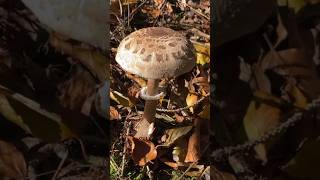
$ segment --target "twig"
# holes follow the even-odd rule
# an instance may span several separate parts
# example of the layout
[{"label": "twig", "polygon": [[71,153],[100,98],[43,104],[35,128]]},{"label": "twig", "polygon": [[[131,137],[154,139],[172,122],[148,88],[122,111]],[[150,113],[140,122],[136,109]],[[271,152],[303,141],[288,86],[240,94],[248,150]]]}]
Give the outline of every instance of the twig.
[{"label": "twig", "polygon": [[[203,17],[207,19],[208,20],[210,20],[210,17],[207,16],[201,12],[200,12],[197,10],[193,8],[193,7],[186,3],[183,3],[184,5],[190,8],[190,10],[191,10]],[[180,1],[179,3],[181,3]]]},{"label": "twig", "polygon": [[[127,136],[128,136],[130,131],[131,121],[130,121],[127,127],[125,126],[127,128],[126,134],[125,141],[123,149],[122,162],[121,167],[121,171],[120,176],[123,177],[124,171],[125,162],[126,160],[125,161],[126,149],[127,149],[126,146],[128,142],[128,140]],[[127,119],[126,117],[125,125],[127,124]]]},{"label": "twig", "polygon": [[129,22],[131,22],[134,16],[138,10],[139,9],[148,1],[145,0],[140,3],[142,4],[137,5],[139,6],[135,8],[131,13],[131,15],[129,19]]},{"label": "twig", "polygon": [[187,31],[189,31],[193,33],[199,35],[197,36],[201,36],[205,38],[210,40],[210,35],[207,34],[203,32],[198,29],[194,28],[191,29]]},{"label": "twig", "polygon": [[[160,11],[162,13],[166,3],[167,3],[167,0],[163,0],[165,1],[161,4]],[[158,15],[153,24],[153,26],[155,26],[159,18],[159,17]]]},{"label": "twig", "polygon": [[85,147],[83,143],[82,139],[78,138],[76,138],[78,141],[80,145],[82,154],[84,159],[87,160],[88,158],[85,148]]},{"label": "twig", "polygon": [[47,175],[52,174],[56,172],[56,170],[52,170],[52,171],[43,172],[43,173],[36,174],[32,177],[28,177],[25,179],[37,178],[38,177]]},{"label": "twig", "polygon": [[158,108],[155,110],[162,112],[178,112],[189,109],[191,107],[193,107],[197,105],[205,99],[210,96],[210,93],[207,94],[207,95],[200,98],[195,104],[191,105],[176,109],[166,109]]},{"label": "twig", "polygon": [[59,173],[62,167],[68,156],[68,151],[66,151],[66,153],[62,160],[61,160],[55,173],[53,177],[52,176],[52,180],[54,180],[58,177],[57,176]]},{"label": "twig", "polygon": [[[244,143],[239,145],[226,147],[215,150],[215,151],[209,155],[217,161],[221,161],[223,156],[225,155],[229,156],[232,154],[243,151],[244,150],[248,150],[252,148],[258,144],[264,143],[272,137],[273,137],[278,134],[283,132],[289,128],[290,127],[295,125],[297,121],[301,120],[303,116],[303,114],[300,110],[299,112],[294,113],[289,119],[273,129],[269,131],[259,138],[255,140],[248,141]],[[307,107],[305,111],[309,111],[318,107],[319,107],[320,103],[320,98],[316,98],[318,99],[313,100]]]}]

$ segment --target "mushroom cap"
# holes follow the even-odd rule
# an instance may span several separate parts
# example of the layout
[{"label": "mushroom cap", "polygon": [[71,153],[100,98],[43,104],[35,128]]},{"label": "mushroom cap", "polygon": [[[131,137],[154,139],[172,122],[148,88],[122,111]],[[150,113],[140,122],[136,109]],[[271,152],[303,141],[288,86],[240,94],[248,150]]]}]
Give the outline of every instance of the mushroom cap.
[{"label": "mushroom cap", "polygon": [[191,42],[182,34],[169,28],[159,27],[148,27],[135,31],[122,40],[118,48],[116,56],[116,62],[126,71],[148,79],[158,79],[177,76],[190,71],[195,65],[195,50]]}]

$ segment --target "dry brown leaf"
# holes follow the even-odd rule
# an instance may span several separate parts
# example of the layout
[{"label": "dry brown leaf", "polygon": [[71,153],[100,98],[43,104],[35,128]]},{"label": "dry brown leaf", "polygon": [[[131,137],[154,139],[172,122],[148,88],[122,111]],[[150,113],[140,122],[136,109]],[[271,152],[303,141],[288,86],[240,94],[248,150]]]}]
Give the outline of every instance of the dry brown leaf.
[{"label": "dry brown leaf", "polygon": [[305,108],[307,107],[308,101],[304,94],[296,84],[297,83],[291,82],[293,81],[288,81],[284,89],[284,93],[283,98],[294,104],[296,106],[300,108],[306,109]]},{"label": "dry brown leaf", "polygon": [[201,155],[200,148],[200,140],[201,136],[200,129],[200,121],[202,121],[202,119],[198,118],[197,117],[194,121],[194,127],[195,127],[193,132],[189,139],[188,144],[188,148],[186,157],[184,161],[185,162],[197,162],[200,158],[200,153]]},{"label": "dry brown leaf", "polygon": [[170,167],[175,168],[173,169],[178,169],[178,164],[175,162],[170,161],[168,158],[162,157],[160,158],[159,158],[162,162]]},{"label": "dry brown leaf", "polygon": [[175,116],[176,122],[181,123],[185,120],[185,117],[181,116],[177,114],[173,115]]},{"label": "dry brown leaf", "polygon": [[242,81],[248,82],[250,86],[253,91],[260,90],[262,90],[268,93],[271,93],[271,84],[269,78],[266,76],[265,71],[265,70],[260,63],[260,61],[257,63],[252,65],[252,66],[245,62],[244,59],[240,58],[240,70],[239,79],[244,80]]},{"label": "dry brown leaf", "polygon": [[116,110],[117,109],[112,106],[110,106],[110,120],[119,120],[120,119],[120,115],[118,111]]},{"label": "dry brown leaf", "polygon": [[261,64],[264,70],[271,69],[275,70],[278,73],[282,75],[287,76],[294,78],[299,78],[299,82],[298,87],[305,93],[307,97],[312,99],[317,98],[320,93],[320,80],[317,73],[314,62],[313,63],[312,57],[308,57],[306,52],[302,50],[296,49],[288,49],[286,50],[280,51],[276,54],[271,52],[266,55],[263,60]]},{"label": "dry brown leaf", "polygon": [[[92,95],[94,93],[96,84],[95,80],[92,77],[89,72],[84,69],[79,65],[75,65],[72,72],[72,76],[66,81],[63,82],[58,85],[59,94],[60,94],[59,98],[60,102],[64,107],[68,107],[70,109],[80,109],[84,103],[86,99]],[[86,110],[90,112],[91,106],[90,106],[88,110]]]},{"label": "dry brown leaf", "polygon": [[149,8],[143,8],[141,11],[144,13],[146,13],[150,15],[154,18],[155,18],[159,17],[162,13],[163,12],[159,9]]},{"label": "dry brown leaf", "polygon": [[206,94],[203,95],[205,95],[210,92],[210,87],[209,82],[207,77],[199,77],[192,79],[192,80],[190,84],[190,85],[194,85],[192,86],[196,85],[198,86],[203,90],[204,90]]},{"label": "dry brown leaf", "polygon": [[164,0],[154,0],[156,6],[160,5],[164,3]]},{"label": "dry brown leaf", "polygon": [[138,166],[143,166],[149,162],[153,160],[157,157],[157,151],[154,145],[151,141],[146,140],[142,140],[131,136],[129,136],[127,137],[131,144],[131,148],[132,158],[136,164],[140,165]]},{"label": "dry brown leaf", "polygon": [[61,35],[57,35],[56,33],[52,33],[50,37],[49,42],[53,47],[62,52],[67,54],[80,61],[82,65],[89,69],[92,74],[100,80],[100,82],[104,82],[106,78],[106,77],[110,77],[109,72],[106,68],[108,63],[108,59],[106,57],[101,51],[93,49],[94,48],[87,48],[79,46],[74,45],[66,41],[61,38]]},{"label": "dry brown leaf", "polygon": [[0,140],[0,179],[9,179],[22,180],[26,177],[27,173],[27,169],[26,165],[25,160],[21,152],[18,151],[16,147],[11,144],[8,143]]},{"label": "dry brown leaf", "polygon": [[128,88],[128,97],[133,104],[137,104],[139,101],[139,95],[140,89],[138,85],[136,84],[133,85]]},{"label": "dry brown leaf", "polygon": [[277,36],[277,40],[274,46],[276,48],[286,37],[287,39],[288,33],[282,21],[280,14],[278,14],[278,24],[276,29],[278,37]]},{"label": "dry brown leaf", "polygon": [[166,5],[166,10],[168,13],[172,13],[173,11],[173,9],[171,3],[167,2]]}]

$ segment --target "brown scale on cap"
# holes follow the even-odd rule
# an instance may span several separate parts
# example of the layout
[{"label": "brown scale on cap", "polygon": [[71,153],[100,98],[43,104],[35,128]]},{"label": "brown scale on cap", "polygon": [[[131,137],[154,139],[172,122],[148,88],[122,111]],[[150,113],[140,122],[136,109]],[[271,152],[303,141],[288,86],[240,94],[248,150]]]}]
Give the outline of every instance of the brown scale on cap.
[{"label": "brown scale on cap", "polygon": [[191,42],[184,37],[184,35],[171,29],[162,27],[150,27],[138,30],[132,33],[122,40],[119,46],[117,55],[116,56],[116,60],[123,69],[131,73],[136,74],[145,78],[156,79],[160,79],[166,77],[178,76],[191,70],[195,64],[195,51]]}]

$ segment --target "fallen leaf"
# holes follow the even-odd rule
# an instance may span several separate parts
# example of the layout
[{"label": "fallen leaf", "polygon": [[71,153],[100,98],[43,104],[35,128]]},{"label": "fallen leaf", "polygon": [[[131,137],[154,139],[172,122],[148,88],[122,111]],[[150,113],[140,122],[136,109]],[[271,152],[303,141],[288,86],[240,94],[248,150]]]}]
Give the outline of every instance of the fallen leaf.
[{"label": "fallen leaf", "polygon": [[[188,93],[186,100],[186,104],[189,106],[191,106],[195,105],[198,99],[198,96],[192,93]],[[191,113],[194,113],[194,111],[193,107],[190,107],[189,109]]]},{"label": "fallen leaf", "polygon": [[195,50],[196,48],[197,64],[203,65],[206,64],[210,62],[210,47],[203,46],[198,44],[194,44]]},{"label": "fallen leaf", "polygon": [[4,141],[0,140],[0,178],[3,179],[7,179],[22,180],[26,178],[27,172],[27,168],[25,160],[23,154],[13,145]]},{"label": "fallen leaf", "polygon": [[[244,126],[249,140],[255,140],[259,138],[266,133],[266,132],[275,127],[279,124],[280,118],[282,112],[281,111],[278,107],[262,102],[258,100],[252,100],[248,108],[244,118]],[[261,160],[265,163],[267,162],[267,152],[266,148],[264,144],[259,144],[254,147],[257,154],[257,158]],[[270,94],[262,92],[255,92],[255,96],[278,104],[282,100]]]},{"label": "fallen leaf", "polygon": [[144,13],[151,15],[154,19],[155,18],[159,17],[162,13],[163,12],[159,9],[149,8],[143,8],[141,11]]},{"label": "fallen leaf", "polygon": [[181,123],[185,120],[185,117],[183,116],[181,116],[175,113],[175,116],[174,114],[176,122]]},{"label": "fallen leaf", "polygon": [[307,107],[308,103],[308,101],[306,97],[297,85],[292,83],[291,81],[288,81],[283,91],[284,97],[285,98],[286,96],[288,101],[293,103],[297,107],[305,109]]},{"label": "fallen leaf", "polygon": [[160,5],[164,3],[164,0],[154,0],[156,6]]},{"label": "fallen leaf", "polygon": [[139,97],[140,89],[137,84],[135,84],[131,86],[128,88],[128,97],[133,104],[137,104],[139,101]]},{"label": "fallen leaf", "polygon": [[154,144],[150,141],[146,140],[142,140],[131,136],[129,136],[127,137],[131,144],[131,148],[132,158],[136,164],[140,165],[138,166],[143,166],[147,164],[149,162],[153,160],[157,157],[157,151],[155,148]]},{"label": "fallen leaf", "polygon": [[175,168],[173,169],[178,169],[178,164],[175,162],[170,161],[168,158],[162,157],[160,158],[159,158],[162,162],[170,167]]},{"label": "fallen leaf", "polygon": [[308,57],[307,53],[305,51],[297,49],[288,49],[286,50],[278,51],[276,55],[273,51],[269,53],[262,59],[261,66],[264,70],[271,69],[281,75],[285,77],[295,78],[293,79],[299,78],[299,82],[297,85],[306,95],[307,97],[312,99],[317,98],[320,93],[320,82],[312,57]]},{"label": "fallen leaf", "polygon": [[188,144],[187,153],[186,157],[184,161],[185,162],[189,163],[190,162],[197,162],[200,158],[200,153],[201,155],[200,148],[200,140],[201,136],[200,129],[200,121],[202,121],[203,120],[199,118],[195,118],[197,119],[194,119],[194,127],[195,127],[192,134],[189,138]]},{"label": "fallen leaf", "polygon": [[184,126],[186,127],[181,127],[169,129],[167,129],[164,133],[166,136],[165,142],[162,144],[166,146],[170,146],[172,145],[180,138],[184,136],[190,132],[193,127],[194,126]]},{"label": "fallen leaf", "polygon": [[[14,93],[9,90],[5,88],[0,86],[0,113],[8,120],[14,123],[29,133],[44,140],[51,142],[52,141],[62,140],[68,138],[75,137],[77,132],[81,131],[84,119],[78,119],[80,123],[72,127],[71,128],[72,124],[66,125],[67,121],[65,120],[59,115],[53,112],[50,112],[44,109],[36,102],[32,100],[17,93]],[[6,96],[1,94],[2,93],[6,94]]]},{"label": "fallen leaf", "polygon": [[200,89],[205,91],[205,94],[202,95],[208,95],[206,94],[210,92],[210,87],[209,82],[207,77],[204,77],[200,76],[202,77],[197,77],[192,79],[191,82],[190,84],[189,82],[189,86],[192,85],[192,86],[196,85],[200,87]]},{"label": "fallen leaf", "polygon": [[278,14],[278,24],[276,29],[277,33],[277,40],[274,46],[275,49],[283,40],[287,38],[288,34],[288,33],[282,21],[280,14]]},{"label": "fallen leaf", "polygon": [[162,113],[160,114],[156,113],[155,117],[157,118],[155,119],[160,119],[170,123],[176,122],[174,121],[177,121],[170,116],[166,114]]},{"label": "fallen leaf", "polygon": [[133,107],[133,103],[129,100],[129,98],[124,96],[124,95],[119,92],[111,90],[110,93],[110,98],[119,104],[125,107]]},{"label": "fallen leaf", "polygon": [[108,60],[106,56],[104,55],[102,51],[87,47],[77,46],[67,41],[62,39],[57,33],[51,33],[50,36],[49,43],[56,49],[71,56],[75,59],[79,60],[81,63],[83,65],[90,70],[91,73],[101,81],[99,82],[103,82],[107,79],[106,78],[110,77],[109,71],[107,70],[108,66]]},{"label": "fallen leaf", "polygon": [[117,108],[115,108],[112,106],[110,106],[110,120],[119,120],[120,118],[121,117],[119,113],[116,109]]}]

